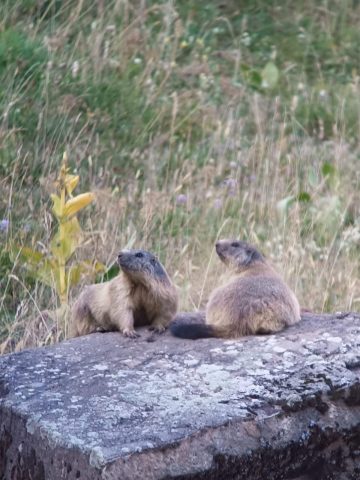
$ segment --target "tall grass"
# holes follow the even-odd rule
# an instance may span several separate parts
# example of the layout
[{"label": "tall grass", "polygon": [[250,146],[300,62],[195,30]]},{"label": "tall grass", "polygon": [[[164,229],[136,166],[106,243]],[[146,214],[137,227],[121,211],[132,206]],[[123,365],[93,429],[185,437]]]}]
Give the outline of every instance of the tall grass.
[{"label": "tall grass", "polygon": [[[224,270],[212,249],[216,238],[232,236],[253,241],[272,260],[295,290],[305,308],[322,311],[359,309],[360,197],[360,100],[359,65],[360,51],[360,4],[350,1],[290,2],[285,0],[226,2],[151,1],[20,0],[0,3],[0,159],[1,211],[0,239],[4,248],[0,256],[0,348],[4,352],[63,339],[63,329],[42,312],[57,308],[55,292],[30,278],[19,259],[11,257],[6,248],[12,241],[45,251],[56,225],[49,212],[49,197],[65,148],[70,152],[71,167],[81,175],[82,186],[96,192],[96,204],[81,218],[87,235],[78,259],[97,259],[111,268],[119,248],[136,245],[157,252],[178,285],[183,309],[201,308]],[[269,87],[264,69],[270,63],[279,76]]]}]

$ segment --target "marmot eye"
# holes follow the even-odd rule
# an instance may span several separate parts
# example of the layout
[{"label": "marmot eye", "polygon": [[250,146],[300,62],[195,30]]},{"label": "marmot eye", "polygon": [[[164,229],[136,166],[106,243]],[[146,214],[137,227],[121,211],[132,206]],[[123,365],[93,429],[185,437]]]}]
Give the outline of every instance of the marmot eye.
[{"label": "marmot eye", "polygon": [[240,247],[240,243],[238,242],[233,242],[232,241],[231,246],[236,248]]},{"label": "marmot eye", "polygon": [[140,258],[144,257],[144,254],[140,252],[139,252],[135,254],[135,257]]}]

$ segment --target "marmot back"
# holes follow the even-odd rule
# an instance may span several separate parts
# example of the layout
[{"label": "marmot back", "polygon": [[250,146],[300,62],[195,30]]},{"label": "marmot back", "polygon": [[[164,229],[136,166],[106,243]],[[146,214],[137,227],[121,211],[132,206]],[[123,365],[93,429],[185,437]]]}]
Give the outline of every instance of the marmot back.
[{"label": "marmot back", "polygon": [[192,339],[212,337],[237,338],[246,335],[265,333],[275,333],[300,320],[300,308],[297,298],[281,277],[269,264],[258,250],[245,242],[234,240],[223,240],[216,243],[216,250],[218,255],[231,271],[232,275],[227,283],[212,292],[206,307],[206,317],[205,324],[196,324],[189,325],[175,324],[170,327],[171,331],[175,336]]},{"label": "marmot back", "polygon": [[152,253],[142,250],[122,250],[118,256],[118,262],[122,271],[117,277],[108,282],[86,286],[72,308],[72,319],[71,324],[72,336],[83,335],[101,330],[118,330],[126,336],[133,337],[139,336],[133,327],[143,325],[150,325],[150,328],[160,333],[164,331],[176,313],[177,309],[178,297],[176,289],[162,265]]}]

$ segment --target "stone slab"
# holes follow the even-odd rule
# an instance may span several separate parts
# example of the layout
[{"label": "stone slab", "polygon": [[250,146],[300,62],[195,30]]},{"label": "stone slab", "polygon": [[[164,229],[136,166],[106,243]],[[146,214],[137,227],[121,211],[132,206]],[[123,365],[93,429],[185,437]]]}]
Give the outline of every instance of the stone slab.
[{"label": "stone slab", "polygon": [[[239,340],[205,339],[192,341],[174,338],[168,332],[160,336],[141,329],[141,337],[135,340],[124,338],[118,333],[100,333],[65,341],[54,346],[29,350],[0,357],[0,478],[5,480],[34,479],[122,479],[242,479],[253,480],[360,479],[360,314],[349,313],[329,315],[304,314],[301,323],[275,335],[247,337]],[[177,321],[189,318],[187,314],[180,314]]]}]

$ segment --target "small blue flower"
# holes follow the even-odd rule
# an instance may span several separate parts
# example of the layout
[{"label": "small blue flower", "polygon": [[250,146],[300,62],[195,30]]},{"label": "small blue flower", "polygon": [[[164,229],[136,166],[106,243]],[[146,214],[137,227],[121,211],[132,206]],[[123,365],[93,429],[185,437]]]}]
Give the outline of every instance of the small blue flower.
[{"label": "small blue flower", "polygon": [[183,205],[187,203],[187,196],[184,194],[179,194],[176,198],[176,203],[179,205]]},{"label": "small blue flower", "polygon": [[6,219],[2,219],[0,222],[0,232],[4,232],[6,233],[8,231],[10,222]]},{"label": "small blue flower", "polygon": [[235,190],[235,189],[237,185],[237,180],[233,178],[227,178],[229,179],[225,179],[223,183],[229,190]]},{"label": "small blue flower", "polygon": [[236,179],[232,178],[229,178],[224,180],[223,184],[227,190],[227,195],[230,196],[235,196],[236,194],[237,187],[238,183]]}]

